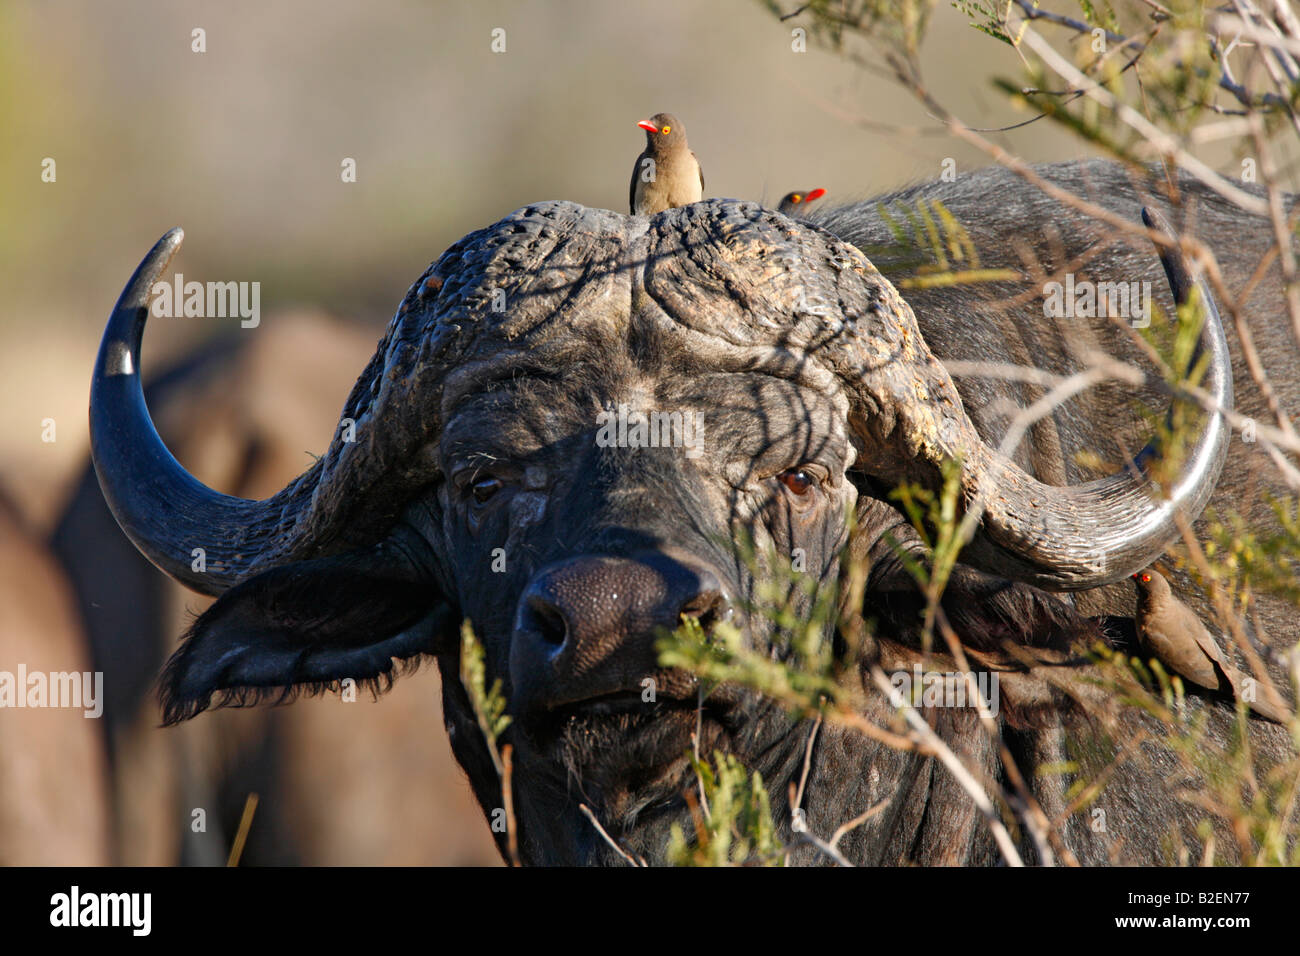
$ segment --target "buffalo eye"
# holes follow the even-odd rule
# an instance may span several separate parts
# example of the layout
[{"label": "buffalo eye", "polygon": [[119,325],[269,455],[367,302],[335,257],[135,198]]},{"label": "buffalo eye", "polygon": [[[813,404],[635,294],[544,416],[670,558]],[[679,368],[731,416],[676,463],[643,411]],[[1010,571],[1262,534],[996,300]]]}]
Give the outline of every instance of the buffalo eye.
[{"label": "buffalo eye", "polygon": [[502,486],[502,482],[495,477],[487,476],[475,480],[471,485],[471,492],[477,504],[483,504],[496,494]]},{"label": "buffalo eye", "polygon": [[809,471],[803,468],[793,468],[785,471],[776,477],[790,491],[794,494],[801,497],[807,495],[815,483],[815,479]]}]

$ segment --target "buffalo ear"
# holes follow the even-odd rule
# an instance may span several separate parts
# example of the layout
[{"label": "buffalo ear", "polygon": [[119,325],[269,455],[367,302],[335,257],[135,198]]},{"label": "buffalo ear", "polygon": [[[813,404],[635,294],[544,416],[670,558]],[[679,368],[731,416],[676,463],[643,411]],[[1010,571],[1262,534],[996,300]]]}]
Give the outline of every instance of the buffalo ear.
[{"label": "buffalo ear", "polygon": [[163,671],[160,690],[165,724],[173,724],[207,710],[214,694],[221,693],[220,706],[254,704],[276,693],[281,700],[300,690],[317,693],[348,677],[378,688],[391,684],[394,661],[438,653],[456,632],[457,622],[427,573],[412,560],[410,550],[384,542],[368,550],[288,564],[251,577],[232,588],[196,620]]}]

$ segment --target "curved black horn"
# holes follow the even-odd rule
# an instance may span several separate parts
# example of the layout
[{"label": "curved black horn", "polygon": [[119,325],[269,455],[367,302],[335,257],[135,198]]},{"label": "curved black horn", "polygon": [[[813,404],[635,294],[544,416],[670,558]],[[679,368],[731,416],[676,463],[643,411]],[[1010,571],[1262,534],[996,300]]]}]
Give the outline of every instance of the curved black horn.
[{"label": "curved black horn", "polygon": [[[1144,467],[1161,453],[1155,443],[1149,444],[1135,457],[1135,468],[1071,488],[1033,489],[1041,501],[1036,508],[1020,507],[1033,496],[1017,486],[1015,472],[1003,472],[1004,485],[987,511],[980,535],[971,543],[970,555],[1002,573],[1052,589],[1072,590],[1112,583],[1147,565],[1165,551],[1177,532],[1177,514],[1195,521],[1211,497],[1227,456],[1230,435],[1222,413],[1206,413],[1203,423],[1188,452],[1176,483],[1158,498],[1151,494]],[[1205,278],[1194,280],[1178,246],[1156,243],[1175,301],[1180,307],[1187,304],[1195,287],[1205,317],[1189,369],[1208,351],[1209,363],[1202,386],[1219,408],[1230,411],[1233,405],[1231,358],[1218,310]],[[1144,224],[1172,239],[1176,235],[1157,211],[1143,209]],[[1066,528],[1070,534],[1051,533]]]},{"label": "curved black horn", "polygon": [[119,525],[139,550],[158,568],[192,589],[208,594],[219,594],[242,578],[256,558],[258,533],[267,531],[267,522],[285,514],[288,503],[278,496],[261,503],[217,493],[194,478],[172,456],[156,431],[145,403],[140,376],[141,341],[147,318],[149,292],[182,243],[184,231],[174,227],[155,244],[126,285],[107,324],[93,374],[90,401],[90,429],[92,460],[105,498]]},{"label": "curved black horn", "polygon": [[[1205,279],[1194,280],[1177,246],[1167,246],[1157,243],[1157,250],[1176,304],[1181,307],[1190,302],[1193,288],[1197,290],[1204,310],[1204,324],[1184,373],[1190,373],[1200,362],[1208,347],[1211,358],[1201,385],[1217,407],[1224,410],[1233,409],[1234,396],[1230,356],[1220,316]],[[1187,470],[1181,479],[1184,484],[1197,484],[1207,478],[1211,492],[1226,461],[1230,436],[1223,414],[1215,413],[1208,418],[1199,437],[1216,454],[1204,456],[1206,460],[1201,463],[1203,474],[1198,475],[1194,467]],[[1142,218],[1146,226],[1172,239],[1177,235],[1163,216],[1155,208],[1143,207]],[[1169,427],[1173,427],[1173,405],[1168,415]],[[1144,454],[1153,450],[1149,445]]]}]

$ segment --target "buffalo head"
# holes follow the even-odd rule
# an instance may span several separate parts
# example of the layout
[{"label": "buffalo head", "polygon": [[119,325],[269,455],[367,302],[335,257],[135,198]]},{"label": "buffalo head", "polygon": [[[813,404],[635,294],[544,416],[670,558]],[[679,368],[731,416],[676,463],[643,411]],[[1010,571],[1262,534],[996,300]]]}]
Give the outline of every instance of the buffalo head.
[{"label": "buffalo head", "polygon": [[[757,649],[779,646],[773,623],[744,613],[775,555],[796,555],[822,589],[842,589],[839,559],[846,547],[890,568],[883,532],[907,533],[883,493],[903,480],[937,487],[945,460],[959,460],[964,507],[981,510],[963,581],[1031,634],[1081,625],[1048,593],[1117,582],[1162,553],[1176,532],[1174,514],[1199,514],[1221,467],[1226,435],[1218,417],[1208,417],[1185,459],[1184,478],[1157,498],[1138,466],[1086,485],[1060,489],[1039,483],[980,439],[944,366],[930,353],[907,303],[855,247],[751,203],[713,199],[644,219],[558,202],[531,205],[457,242],[413,285],[342,411],[345,425],[313,468],[272,498],[256,502],[219,495],[188,476],[156,437],[139,389],[139,359],[148,292],[181,242],[179,229],[162,238],[135,273],[110,320],[95,371],[90,414],[94,459],[107,500],[128,536],[164,572],[220,600],[197,621],[163,677],[166,720],[291,688],[390,678],[396,662],[437,655],[445,679],[447,728],[486,810],[499,805],[500,791],[457,674],[457,628],[467,617],[486,647],[488,678],[501,678],[510,704],[523,855],[532,861],[595,861],[610,855],[575,807],[585,800],[642,854],[661,855],[668,820],[680,818],[688,739],[699,723],[702,747],[734,751],[773,782],[788,778],[804,746],[774,702],[724,686],[698,711],[695,679],[658,665],[653,641],[687,615],[705,626],[731,617]],[[1226,351],[1215,315],[1202,334],[1211,356],[1208,386],[1230,404]],[[874,571],[869,588],[888,595],[899,577]],[[739,540],[753,541],[759,560],[743,560]]]}]

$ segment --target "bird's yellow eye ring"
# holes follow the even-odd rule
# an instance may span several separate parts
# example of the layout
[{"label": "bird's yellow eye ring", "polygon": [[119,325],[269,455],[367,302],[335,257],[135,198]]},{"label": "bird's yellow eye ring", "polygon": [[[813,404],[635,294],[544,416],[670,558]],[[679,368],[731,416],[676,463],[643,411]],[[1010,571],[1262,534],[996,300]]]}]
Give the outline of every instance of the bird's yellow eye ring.
[{"label": "bird's yellow eye ring", "polygon": [[796,194],[791,197],[791,203],[797,204],[802,201],[802,196]]},{"label": "bird's yellow eye ring", "polygon": [[1151,576],[1148,574],[1144,574],[1140,577],[1144,583],[1149,583],[1151,580]]},{"label": "bird's yellow eye ring", "polygon": [[661,132],[663,134],[668,134],[671,130],[671,126],[667,126],[662,127]]}]

